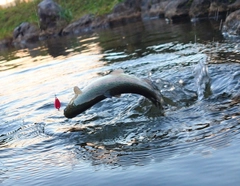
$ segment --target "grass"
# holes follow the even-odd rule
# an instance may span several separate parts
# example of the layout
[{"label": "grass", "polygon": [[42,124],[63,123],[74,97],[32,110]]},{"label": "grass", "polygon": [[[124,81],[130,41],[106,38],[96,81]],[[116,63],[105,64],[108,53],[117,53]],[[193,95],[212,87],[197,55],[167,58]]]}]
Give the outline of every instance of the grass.
[{"label": "grass", "polygon": [[[42,0],[33,0],[27,3],[20,0],[15,0],[16,6],[11,6],[7,8],[0,7],[0,40],[7,37],[11,37],[14,29],[23,22],[29,22],[34,24],[39,25],[39,22],[37,14],[37,6]],[[62,16],[66,18],[69,23],[78,19],[84,15],[89,13],[97,15],[102,15],[110,12],[116,4],[124,0],[55,0],[63,9]]]}]

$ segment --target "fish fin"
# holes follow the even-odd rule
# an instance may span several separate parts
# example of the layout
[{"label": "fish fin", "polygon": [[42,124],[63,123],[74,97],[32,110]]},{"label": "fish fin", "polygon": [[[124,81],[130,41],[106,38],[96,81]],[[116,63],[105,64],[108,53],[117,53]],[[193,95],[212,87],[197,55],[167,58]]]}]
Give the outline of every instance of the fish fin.
[{"label": "fish fin", "polygon": [[114,70],[109,74],[114,75],[118,75],[123,73],[125,72],[121,69],[118,69]]},{"label": "fish fin", "polygon": [[75,94],[77,95],[82,94],[82,92],[78,86],[74,86],[74,90],[73,88]]}]

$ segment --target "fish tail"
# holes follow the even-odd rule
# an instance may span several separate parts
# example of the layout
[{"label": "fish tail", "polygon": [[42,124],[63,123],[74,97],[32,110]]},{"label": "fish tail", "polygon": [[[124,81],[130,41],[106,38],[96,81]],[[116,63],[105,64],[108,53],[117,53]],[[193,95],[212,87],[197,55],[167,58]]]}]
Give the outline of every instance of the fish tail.
[{"label": "fish tail", "polygon": [[163,99],[162,95],[158,87],[152,80],[145,78],[144,81],[150,85],[150,86],[153,91],[155,95],[155,97],[150,98],[152,102],[153,102],[155,106],[162,110],[163,108],[162,106],[164,102]]}]

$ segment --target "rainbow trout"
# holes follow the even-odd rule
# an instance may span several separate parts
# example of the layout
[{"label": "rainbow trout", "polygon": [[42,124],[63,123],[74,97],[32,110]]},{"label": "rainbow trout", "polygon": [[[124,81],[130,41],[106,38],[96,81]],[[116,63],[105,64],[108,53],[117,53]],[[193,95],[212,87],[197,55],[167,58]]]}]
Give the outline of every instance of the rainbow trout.
[{"label": "rainbow trout", "polygon": [[147,98],[157,107],[162,110],[162,97],[158,88],[154,85],[152,81],[148,79],[142,79],[135,77],[137,76],[128,75],[124,73],[120,70],[116,70],[109,74],[96,80],[84,88],[82,91],[76,86],[74,88],[75,95],[67,106],[64,110],[64,115],[68,118],[72,118],[83,112],[104,99],[114,97],[112,96],[118,97],[122,94],[129,93],[138,94],[143,96]]}]

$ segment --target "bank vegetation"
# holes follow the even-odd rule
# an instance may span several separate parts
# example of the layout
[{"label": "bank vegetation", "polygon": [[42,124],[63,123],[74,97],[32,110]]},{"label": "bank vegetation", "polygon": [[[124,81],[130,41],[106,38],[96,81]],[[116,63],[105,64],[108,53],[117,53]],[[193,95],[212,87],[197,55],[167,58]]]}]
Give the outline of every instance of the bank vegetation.
[{"label": "bank vegetation", "polygon": [[[34,0],[27,2],[20,0],[16,0],[13,4],[7,7],[0,7],[0,26],[1,24],[0,33],[0,39],[8,37],[11,37],[14,29],[23,22],[29,22],[34,24],[39,25],[39,19],[37,15],[37,5],[43,0]],[[69,22],[74,21],[78,19],[82,16],[89,13],[97,15],[102,15],[110,12],[114,6],[123,0],[53,0],[57,3],[63,8],[62,14]]]}]

